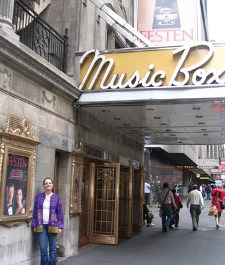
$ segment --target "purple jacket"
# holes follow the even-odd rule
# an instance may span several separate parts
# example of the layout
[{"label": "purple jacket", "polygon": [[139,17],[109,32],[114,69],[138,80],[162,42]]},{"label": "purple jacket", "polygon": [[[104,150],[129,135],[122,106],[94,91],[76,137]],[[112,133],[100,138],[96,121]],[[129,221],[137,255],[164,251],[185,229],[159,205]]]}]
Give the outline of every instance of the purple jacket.
[{"label": "purple jacket", "polygon": [[[48,231],[51,233],[58,233],[58,229],[63,229],[64,227],[64,222],[62,206],[61,201],[59,196],[54,193],[53,193],[51,197],[50,198],[50,205],[49,218]],[[43,205],[45,198],[45,194],[44,192],[37,195],[36,195],[33,212],[32,227],[35,232],[42,232],[43,230]]]}]

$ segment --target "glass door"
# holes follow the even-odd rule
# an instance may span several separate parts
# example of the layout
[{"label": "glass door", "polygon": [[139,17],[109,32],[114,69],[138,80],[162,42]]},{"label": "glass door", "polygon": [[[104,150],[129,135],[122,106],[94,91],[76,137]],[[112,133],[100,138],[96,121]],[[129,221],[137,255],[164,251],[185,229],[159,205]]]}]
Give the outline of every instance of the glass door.
[{"label": "glass door", "polygon": [[90,208],[90,243],[111,244],[118,244],[118,227],[119,205],[119,191],[120,163],[110,163],[102,165],[97,165],[91,162],[90,167],[90,188],[89,192]]}]

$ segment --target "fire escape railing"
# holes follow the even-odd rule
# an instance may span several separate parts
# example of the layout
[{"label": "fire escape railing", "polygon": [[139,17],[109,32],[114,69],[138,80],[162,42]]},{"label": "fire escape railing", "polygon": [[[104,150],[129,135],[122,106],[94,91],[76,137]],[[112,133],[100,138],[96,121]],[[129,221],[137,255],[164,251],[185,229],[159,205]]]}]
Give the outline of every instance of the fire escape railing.
[{"label": "fire escape railing", "polygon": [[14,9],[13,22],[15,28],[15,32],[20,36],[20,41],[34,51],[39,55],[44,58],[53,65],[62,71],[66,73],[67,53],[67,29],[65,30],[65,34],[63,37],[47,23],[35,12],[25,3],[21,0],[15,0],[15,5]]}]

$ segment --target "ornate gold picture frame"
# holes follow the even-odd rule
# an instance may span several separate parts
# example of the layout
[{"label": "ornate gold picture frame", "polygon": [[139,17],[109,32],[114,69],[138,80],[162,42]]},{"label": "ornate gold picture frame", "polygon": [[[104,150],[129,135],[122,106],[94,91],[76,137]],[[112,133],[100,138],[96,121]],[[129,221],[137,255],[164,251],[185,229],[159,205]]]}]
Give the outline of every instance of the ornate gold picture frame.
[{"label": "ornate gold picture frame", "polygon": [[27,119],[11,115],[8,120],[7,127],[0,132],[0,209],[0,224],[8,226],[18,225],[25,221],[30,221],[30,211],[32,184],[34,173],[35,160],[36,154],[35,150],[36,146],[39,142],[37,138],[33,136],[30,130],[31,124]]},{"label": "ornate gold picture frame", "polygon": [[77,153],[73,153],[72,156],[72,163],[71,178],[71,182],[70,201],[70,216],[74,216],[80,214],[81,212],[81,191],[82,185],[83,165],[83,157],[82,155]]}]

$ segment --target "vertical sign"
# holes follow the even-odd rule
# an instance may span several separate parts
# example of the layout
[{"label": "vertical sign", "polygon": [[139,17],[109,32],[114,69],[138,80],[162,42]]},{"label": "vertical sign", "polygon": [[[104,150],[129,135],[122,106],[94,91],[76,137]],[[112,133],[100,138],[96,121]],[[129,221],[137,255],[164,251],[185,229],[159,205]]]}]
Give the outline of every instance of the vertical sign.
[{"label": "vertical sign", "polygon": [[197,32],[198,26],[197,17],[198,9],[196,4],[196,0],[142,0],[138,2],[138,30],[147,38],[156,45],[160,46],[167,45],[182,45],[191,42],[197,41]]}]

